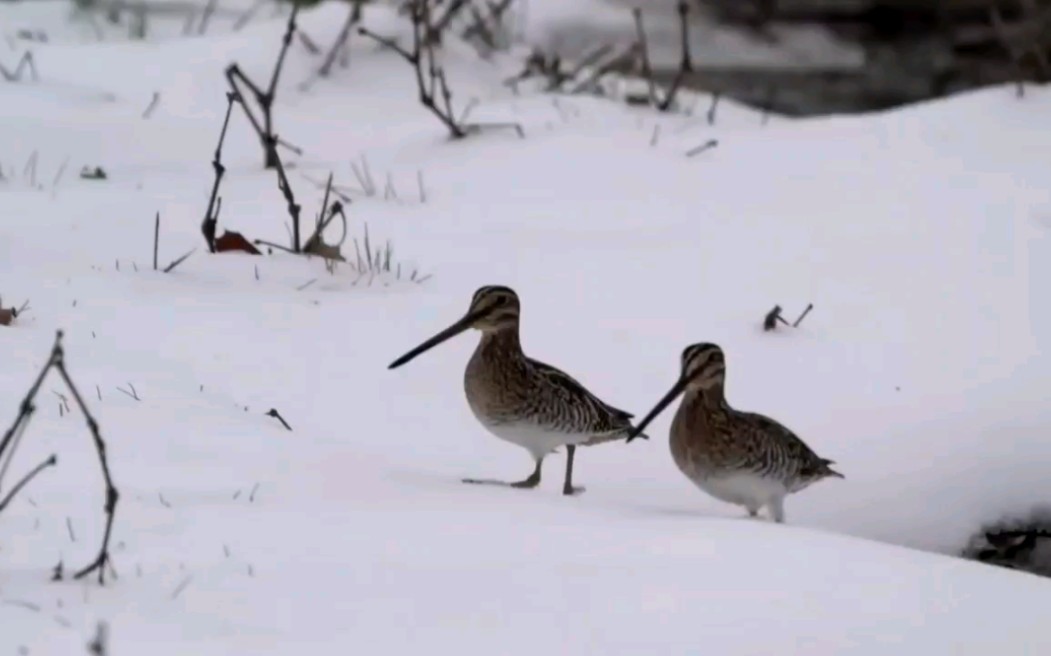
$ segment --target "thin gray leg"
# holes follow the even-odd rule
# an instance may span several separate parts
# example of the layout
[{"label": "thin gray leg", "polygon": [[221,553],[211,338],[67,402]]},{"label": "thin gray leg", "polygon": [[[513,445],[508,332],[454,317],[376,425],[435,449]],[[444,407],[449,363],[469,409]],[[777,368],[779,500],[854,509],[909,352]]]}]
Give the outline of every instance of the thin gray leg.
[{"label": "thin gray leg", "polygon": [[574,495],[584,492],[584,487],[574,487],[572,484],[572,477],[576,446],[567,444],[567,462],[563,490],[563,495]]}]

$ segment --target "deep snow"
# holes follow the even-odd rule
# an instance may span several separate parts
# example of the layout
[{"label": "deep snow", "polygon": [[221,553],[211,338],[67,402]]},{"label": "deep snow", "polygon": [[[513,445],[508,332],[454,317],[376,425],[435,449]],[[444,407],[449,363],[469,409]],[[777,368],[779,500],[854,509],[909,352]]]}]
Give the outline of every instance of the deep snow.
[{"label": "deep snow", "polygon": [[[72,568],[90,560],[101,528],[102,488],[88,436],[78,417],[60,414],[52,378],[6,484],[53,451],[61,457],[0,518],[0,648],[39,654],[79,654],[99,619],[110,622],[112,654],[344,653],[355,647],[378,653],[457,650],[462,653],[884,653],[1037,653],[1051,638],[1043,613],[1051,596],[1046,580],[950,558],[980,524],[1044,501],[1051,495],[1048,397],[1051,206],[1047,195],[1048,91],[997,88],[880,115],[804,121],[772,120],[725,102],[713,129],[700,118],[664,116],[595,99],[512,95],[498,84],[514,66],[480,62],[460,43],[447,54],[458,104],[479,97],[473,118],[522,122],[527,139],[502,132],[454,143],[415,100],[415,85],[403,61],[356,39],[349,68],[300,92],[319,62],[296,46],[288,58],[276,113],[280,135],[306,150],[290,173],[306,218],[316,211],[322,193],[302,176],[355,185],[350,163],[364,156],[382,188],[389,173],[399,199],[359,198],[349,206],[351,238],[393,242],[395,261],[431,277],[419,285],[387,274],[370,282],[343,266],[330,276],[319,260],[206,254],[198,229],[211,184],[210,159],[224,108],[222,68],[235,59],[256,79],[268,76],[285,22],[276,16],[240,31],[146,43],[61,40],[34,46],[40,82],[4,85],[0,114],[0,296],[6,306],[31,299],[31,311],[1,333],[0,402],[11,417],[61,327],[72,372],[101,422],[122,496],[112,554],[121,579],[112,586],[46,581],[56,561]],[[577,499],[559,495],[562,456],[548,458],[543,487],[532,492],[462,486],[460,476],[519,477],[530,467],[524,452],[493,439],[473,421],[460,382],[475,336],[462,337],[391,373],[389,361],[463,313],[475,287],[511,284],[522,297],[526,352],[563,368],[613,405],[644,414],[675,379],[681,347],[699,340],[718,341],[727,352],[730,403],[783,421],[847,475],[789,498],[786,527],[754,521],[696,491],[674,468],[667,449],[668,412],[651,426],[652,441],[582,449],[575,478],[589,490]],[[284,244],[285,207],[244,118],[236,113],[226,145],[221,226]],[[320,44],[335,37],[344,9],[327,5],[300,18]],[[810,301],[816,308],[797,330],[762,333],[760,319],[777,302],[793,317]],[[162,213],[161,265],[194,247],[199,251],[169,276],[149,271],[155,211]],[[405,31],[390,11],[376,7],[365,18],[376,32]],[[105,183],[77,179],[83,165],[106,168]],[[714,136],[721,145],[694,159],[682,153]],[[22,171],[37,152],[37,190]],[[140,118],[154,91],[162,100],[150,120]],[[262,414],[277,407],[294,432]],[[132,383],[141,402],[116,390]]]}]

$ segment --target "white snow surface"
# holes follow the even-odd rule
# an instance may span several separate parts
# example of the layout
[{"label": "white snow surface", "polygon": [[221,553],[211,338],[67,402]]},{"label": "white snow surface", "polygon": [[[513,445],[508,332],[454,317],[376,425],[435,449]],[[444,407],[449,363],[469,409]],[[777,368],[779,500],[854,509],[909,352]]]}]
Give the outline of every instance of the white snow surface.
[{"label": "white snow surface", "polygon": [[[1051,226],[1048,167],[1050,92],[997,88],[878,115],[805,121],[769,120],[727,101],[715,124],[579,97],[513,96],[499,85],[512,62],[481,63],[463,44],[450,43],[445,57],[459,106],[478,97],[472,120],[520,121],[527,138],[500,130],[454,143],[421,105],[405,62],[356,37],[349,67],[304,88],[320,61],[297,45],[290,51],[274,112],[279,135],[305,151],[285,159],[308,228],[322,195],[305,177],[356,186],[350,163],[366,159],[381,192],[352,202],[346,252],[391,241],[401,273],[360,277],[343,264],[331,275],[317,258],[206,254],[199,230],[212,180],[210,161],[225,108],[223,67],[235,60],[256,80],[268,78],[285,20],[265,15],[240,32],[139,42],[61,40],[33,45],[41,80],[0,86],[0,292],[4,308],[30,300],[30,310],[0,332],[0,404],[11,419],[61,328],[71,372],[101,425],[121,497],[112,544],[116,581],[48,581],[56,562],[71,571],[91,561],[102,530],[103,487],[89,436],[77,413],[60,412],[60,379],[48,379],[3,489],[52,452],[60,457],[0,515],[0,653],[82,654],[100,619],[110,625],[110,654],[702,654],[1038,654],[1051,642],[1048,581],[954,557],[979,525],[1051,499],[1049,382]],[[780,419],[846,475],[788,498],[786,526],[755,520],[698,492],[673,466],[666,443],[672,408],[652,424],[650,440],[580,449],[575,482],[588,488],[579,498],[560,495],[563,454],[548,457],[542,487],[532,491],[464,486],[461,476],[519,479],[532,467],[525,452],[493,438],[474,420],[463,397],[462,372],[477,336],[464,335],[393,372],[386,364],[464,313],[472,291],[484,284],[509,284],[522,296],[525,351],[570,373],[606,401],[642,417],[675,380],[681,348],[696,341],[717,341],[727,352],[730,403]],[[243,115],[235,108],[225,149],[220,228],[287,244],[285,206]],[[334,39],[346,8],[328,4],[300,17],[321,45]],[[791,319],[811,301],[816,307],[798,328],[762,333],[760,319],[776,302]],[[151,271],[154,215],[161,213],[161,266],[196,246],[197,252],[170,274]],[[370,29],[405,35],[401,19],[382,6],[365,13]],[[81,166],[102,166],[108,181],[79,180]],[[711,137],[720,145],[692,159],[682,153]],[[161,101],[150,119],[141,116],[155,91]],[[263,413],[278,408],[293,432]],[[12,62],[25,44],[15,43],[0,58]],[[388,177],[398,197],[383,199]]]}]

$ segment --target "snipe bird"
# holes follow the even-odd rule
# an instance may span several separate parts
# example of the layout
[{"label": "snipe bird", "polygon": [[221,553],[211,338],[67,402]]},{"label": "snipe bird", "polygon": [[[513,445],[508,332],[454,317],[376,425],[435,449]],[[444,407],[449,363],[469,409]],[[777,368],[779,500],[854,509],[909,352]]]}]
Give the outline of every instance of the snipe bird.
[{"label": "snipe bird", "polygon": [[500,485],[522,488],[534,488],[540,483],[543,458],[557,448],[565,445],[568,454],[562,493],[569,495],[584,491],[573,486],[572,479],[576,446],[588,446],[626,438],[633,428],[630,421],[633,415],[604,403],[577,381],[559,369],[526,356],[522,348],[519,335],[520,303],[517,293],[507,286],[484,286],[476,291],[466,314],[450,326],[394,361],[388,369],[399,367],[441,343],[469,329],[480,330],[481,338],[465,369],[464,386],[468,405],[479,422],[496,437],[526,449],[534,460],[534,471],[524,480],[511,483],[490,479],[463,478],[464,483]]},{"label": "snipe bird", "polygon": [[685,348],[681,356],[681,375],[672,388],[629,435],[629,442],[680,395],[684,395],[670,428],[670,449],[674,461],[683,474],[703,491],[720,500],[745,507],[751,517],[755,517],[763,506],[767,507],[772,518],[779,523],[785,520],[784,500],[787,495],[800,491],[820,480],[831,477],[845,478],[830,467],[835,462],[818,456],[801,439],[781,424],[763,415],[736,410],[728,405],[724,393],[726,366],[724,353],[718,345],[698,342]]}]

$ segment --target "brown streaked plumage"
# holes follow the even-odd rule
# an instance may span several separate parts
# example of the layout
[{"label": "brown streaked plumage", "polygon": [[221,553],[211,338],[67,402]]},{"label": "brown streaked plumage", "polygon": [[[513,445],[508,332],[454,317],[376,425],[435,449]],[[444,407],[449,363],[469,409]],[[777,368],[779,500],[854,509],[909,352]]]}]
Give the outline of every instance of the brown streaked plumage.
[{"label": "brown streaked plumage", "polygon": [[625,438],[632,429],[631,414],[608,405],[595,396],[576,380],[557,368],[527,357],[522,350],[519,337],[520,302],[516,293],[506,286],[485,286],[475,292],[466,316],[393,362],[388,368],[398,367],[437,345],[471,328],[481,331],[481,339],[467,366],[464,376],[464,387],[468,403],[477,420],[495,436],[526,449],[534,459],[535,467],[531,475],[522,481],[510,483],[488,479],[463,479],[467,483],[510,485],[519,488],[534,488],[540,483],[542,461],[546,455],[562,445],[567,447],[567,463],[563,491],[567,496],[583,490],[572,486],[572,472],[576,446],[597,444]]},{"label": "brown streaked plumage", "polygon": [[717,499],[742,506],[754,517],[762,506],[767,506],[774,521],[784,522],[783,498],[827,477],[845,478],[829,466],[835,462],[820,457],[790,430],[764,415],[739,411],[729,406],[724,395],[726,365],[722,349],[715,344],[699,343],[684,348],[681,358],[681,374],[678,381],[628,437],[629,442],[680,394],[684,396],[670,428],[670,447],[674,461],[683,474],[701,489]]}]

